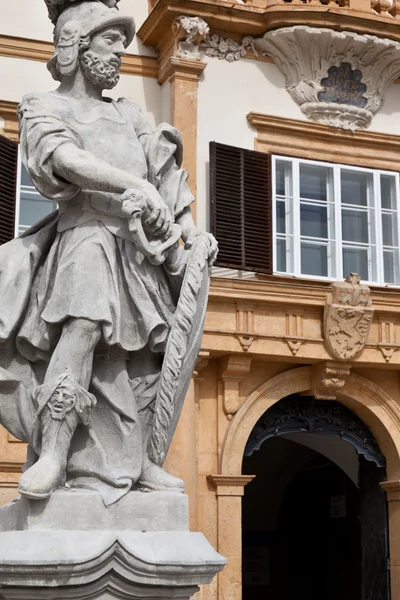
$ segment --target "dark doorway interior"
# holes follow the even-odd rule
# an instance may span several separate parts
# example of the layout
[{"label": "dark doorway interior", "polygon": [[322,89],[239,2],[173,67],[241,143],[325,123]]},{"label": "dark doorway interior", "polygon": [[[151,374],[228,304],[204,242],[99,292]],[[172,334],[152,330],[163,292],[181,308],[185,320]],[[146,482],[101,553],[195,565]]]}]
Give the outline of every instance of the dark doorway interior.
[{"label": "dark doorway interior", "polygon": [[256,479],[247,486],[243,500],[243,600],[389,600],[389,593],[387,562],[387,538],[386,501],[379,483],[384,477],[385,468],[365,459],[350,443],[318,432],[314,434],[300,430],[280,436],[273,436],[258,444],[257,449],[244,458],[243,473],[256,474]]}]

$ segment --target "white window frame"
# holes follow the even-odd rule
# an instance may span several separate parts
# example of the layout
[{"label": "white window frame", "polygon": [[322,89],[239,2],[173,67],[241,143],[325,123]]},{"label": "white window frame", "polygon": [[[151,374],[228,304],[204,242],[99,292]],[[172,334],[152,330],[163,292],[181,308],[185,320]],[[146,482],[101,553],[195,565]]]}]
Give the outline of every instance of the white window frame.
[{"label": "white window frame", "polygon": [[[382,222],[382,215],[388,209],[382,209],[381,202],[381,190],[380,179],[381,175],[388,175],[394,177],[395,183],[398,242],[400,246],[400,178],[398,172],[385,170],[365,168],[350,165],[296,158],[273,154],[272,159],[272,174],[273,262],[273,270],[274,274],[313,280],[332,281],[344,279],[349,273],[343,273],[342,212],[340,174],[342,169],[361,172],[372,175],[374,199],[375,223],[374,231],[376,250],[376,264],[374,268],[377,275],[375,279],[370,279],[362,282],[372,285],[390,287],[400,287],[400,283],[384,283],[384,260]],[[300,164],[305,164],[328,168],[332,169],[333,177],[334,218],[335,238],[335,276],[310,275],[301,273],[301,265],[300,198]],[[277,270],[277,240],[280,236],[277,232],[277,223],[276,164],[278,160],[285,161],[292,164],[293,182],[292,180],[293,208],[292,215],[286,215],[286,229],[288,233],[288,223],[291,218],[292,231],[285,235],[293,240],[294,249],[292,252],[293,270],[284,272]],[[359,247],[363,244],[354,243],[354,247]],[[329,210],[327,210],[329,233]],[[287,256],[287,267],[291,262]],[[374,245],[370,240],[369,248]],[[330,268],[328,259],[328,273]],[[370,208],[367,212],[370,216]]]},{"label": "white window frame", "polygon": [[14,232],[14,237],[18,237],[20,234],[19,228],[20,226],[20,210],[21,188],[22,167],[21,152],[21,148],[19,144],[18,146],[17,180],[16,193],[15,211]]}]

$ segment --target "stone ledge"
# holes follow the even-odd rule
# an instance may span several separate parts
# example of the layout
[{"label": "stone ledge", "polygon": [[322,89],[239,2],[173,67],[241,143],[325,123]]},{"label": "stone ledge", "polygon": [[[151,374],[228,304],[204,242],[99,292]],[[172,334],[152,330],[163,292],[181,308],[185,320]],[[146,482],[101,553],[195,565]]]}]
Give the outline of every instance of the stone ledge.
[{"label": "stone ledge", "polygon": [[19,499],[0,509],[0,531],[35,531],[39,530],[90,531],[108,530],[127,531],[189,531],[189,518],[188,497],[183,494],[168,492],[154,492],[150,493],[130,492],[117,503],[106,508],[99,493],[86,490],[59,490],[52,495],[49,500],[39,501],[28,500],[24,498]]}]

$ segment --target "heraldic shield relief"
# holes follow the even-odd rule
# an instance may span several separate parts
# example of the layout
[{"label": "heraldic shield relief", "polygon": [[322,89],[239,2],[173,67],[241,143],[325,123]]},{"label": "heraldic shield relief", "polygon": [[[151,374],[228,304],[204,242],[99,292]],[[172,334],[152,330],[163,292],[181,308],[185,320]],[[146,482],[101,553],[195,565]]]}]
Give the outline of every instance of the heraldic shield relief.
[{"label": "heraldic shield relief", "polygon": [[345,360],[356,359],[362,351],[366,343],[372,322],[374,312],[370,296],[370,290],[368,286],[360,283],[360,278],[358,274],[352,273],[342,282],[334,282],[328,294],[324,313],[325,335],[325,342],[328,350],[334,358]]}]

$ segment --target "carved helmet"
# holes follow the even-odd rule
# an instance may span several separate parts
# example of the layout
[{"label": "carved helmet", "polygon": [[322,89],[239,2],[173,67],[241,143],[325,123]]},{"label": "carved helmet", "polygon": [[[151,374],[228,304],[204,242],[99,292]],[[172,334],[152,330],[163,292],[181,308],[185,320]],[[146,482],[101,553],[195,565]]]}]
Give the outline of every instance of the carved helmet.
[{"label": "carved helmet", "polygon": [[[76,2],[72,0],[64,1],[64,7],[67,3],[69,6],[63,10],[57,19],[54,31],[55,55],[49,62],[47,66],[54,79],[60,80],[63,75],[68,76],[73,74],[78,66],[79,52],[81,48],[87,48],[89,44],[91,35],[105,28],[116,26],[123,27],[126,37],[126,48],[132,42],[135,32],[135,24],[133,18],[121,15],[116,6],[117,0],[85,0]],[[57,13],[51,13],[49,3],[53,0],[46,0],[49,10],[49,15]]]}]

